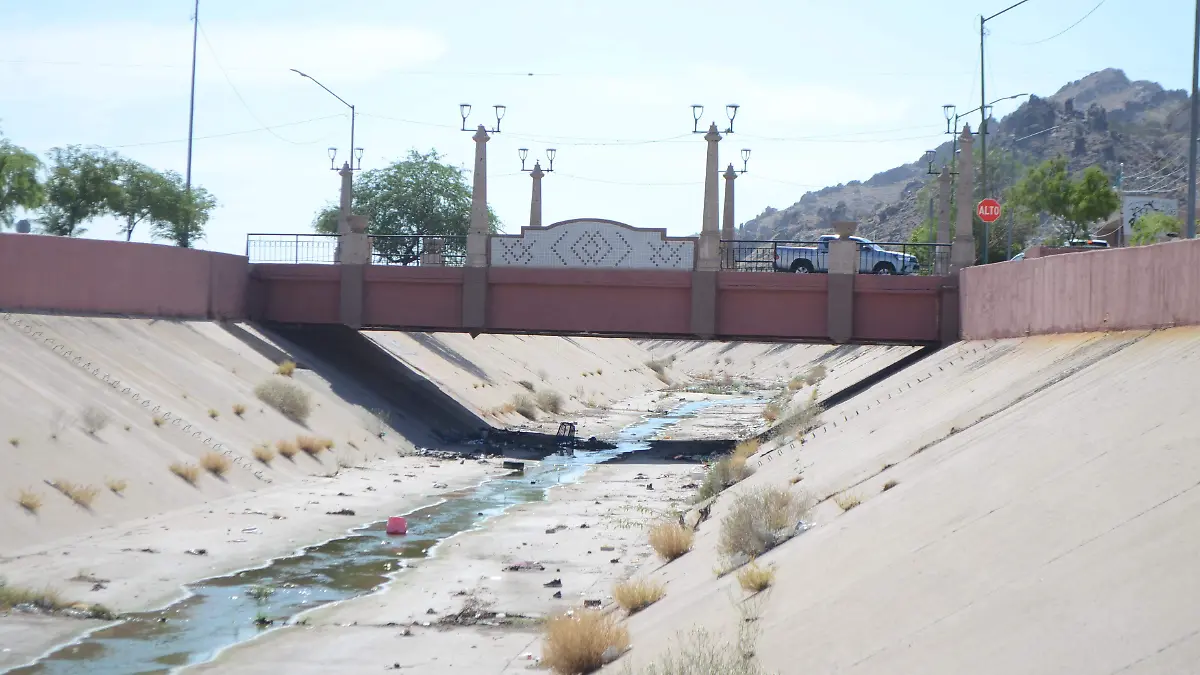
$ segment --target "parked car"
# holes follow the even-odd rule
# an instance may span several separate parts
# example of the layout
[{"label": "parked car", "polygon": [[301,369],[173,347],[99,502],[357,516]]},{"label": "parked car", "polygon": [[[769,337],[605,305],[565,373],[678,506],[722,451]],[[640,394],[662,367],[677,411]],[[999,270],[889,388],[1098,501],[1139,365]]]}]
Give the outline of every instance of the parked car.
[{"label": "parked car", "polygon": [[1022,252],[1015,255],[1009,260],[1011,261],[1020,261],[1025,259],[1025,253],[1023,250]]},{"label": "parked car", "polygon": [[1100,239],[1073,239],[1067,242],[1067,247],[1088,248],[1108,248],[1109,244],[1106,240]]},{"label": "parked car", "polygon": [[[919,265],[916,256],[889,251],[870,241],[859,237],[850,237],[857,245],[859,253],[859,273],[911,275],[918,273]],[[797,273],[828,273],[828,263],[829,242],[839,238],[835,235],[825,235],[819,238],[816,246],[810,247],[781,245],[776,247],[774,265],[776,270]]]}]

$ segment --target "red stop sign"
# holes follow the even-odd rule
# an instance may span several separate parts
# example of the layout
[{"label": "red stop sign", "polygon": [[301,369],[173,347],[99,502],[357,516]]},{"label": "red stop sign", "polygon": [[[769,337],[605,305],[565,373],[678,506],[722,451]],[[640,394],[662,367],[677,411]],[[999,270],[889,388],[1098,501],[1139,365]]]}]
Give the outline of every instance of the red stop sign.
[{"label": "red stop sign", "polygon": [[1001,205],[996,199],[988,198],[981,201],[977,207],[977,215],[984,223],[992,223],[999,219],[1001,214]]}]

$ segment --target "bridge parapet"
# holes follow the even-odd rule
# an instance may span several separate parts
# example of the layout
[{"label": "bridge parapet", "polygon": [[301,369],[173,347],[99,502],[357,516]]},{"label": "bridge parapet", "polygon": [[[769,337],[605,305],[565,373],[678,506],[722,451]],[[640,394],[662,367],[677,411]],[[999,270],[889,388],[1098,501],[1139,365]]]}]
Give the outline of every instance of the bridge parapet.
[{"label": "bridge parapet", "polygon": [[584,268],[690,270],[695,267],[696,237],[669,237],[663,228],[641,229],[611,220],[582,218],[558,222],[546,227],[523,227],[519,234],[492,235],[489,242],[491,267]]}]

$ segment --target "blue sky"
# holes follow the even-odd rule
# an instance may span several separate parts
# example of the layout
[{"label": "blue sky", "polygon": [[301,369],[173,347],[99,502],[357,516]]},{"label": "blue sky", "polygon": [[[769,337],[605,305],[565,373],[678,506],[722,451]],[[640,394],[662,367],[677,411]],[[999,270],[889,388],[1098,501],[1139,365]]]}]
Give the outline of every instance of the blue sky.
[{"label": "blue sky", "polygon": [[[489,198],[508,231],[516,231],[528,218],[529,178],[518,171],[517,148],[557,148],[556,172],[544,180],[545,222],[592,215],[686,235],[700,229],[705,143],[691,133],[691,103],[706,104],[705,120],[724,121],[724,104],[741,104],[734,135],[721,142],[722,166],[746,146],[753,150],[749,173],[738,180],[737,220],[793,203],[807,190],[856,179],[915,159],[942,140],[941,104],[957,103],[962,111],[979,105],[978,16],[1001,10],[1013,0],[950,2],[919,0],[815,0],[681,3],[650,0],[482,2],[201,0],[194,178],[221,201],[202,248],[240,253],[247,232],[308,232],[314,211],[335,198],[339,179],[328,169],[327,146],[348,147],[349,118],[343,105],[288,68],[304,70],[359,108],[356,144],[365,148],[363,168],[380,167],[414,149],[435,148],[455,164],[470,166],[474,144],[459,130],[458,103],[473,103],[472,124],[486,120],[495,102],[508,106],[501,133],[489,143]],[[65,144],[100,144],[161,169],[184,170],[186,160],[191,0],[0,0],[0,131],[38,154]],[[1067,82],[1108,66],[1175,88],[1189,87],[1194,4],[1183,0],[1106,0],[1089,18],[1059,37],[1033,45],[1067,27],[1096,6],[1098,0],[1032,0],[988,24],[988,99],[1024,92],[1048,95]],[[116,222],[96,221],[87,236],[116,238]],[[1006,114],[1016,103],[996,106]]]}]

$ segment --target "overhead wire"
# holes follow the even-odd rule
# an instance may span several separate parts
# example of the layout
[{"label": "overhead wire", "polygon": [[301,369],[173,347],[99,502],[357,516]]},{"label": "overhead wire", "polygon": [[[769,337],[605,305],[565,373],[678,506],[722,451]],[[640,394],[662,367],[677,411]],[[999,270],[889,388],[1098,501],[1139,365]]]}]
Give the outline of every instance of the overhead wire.
[{"label": "overhead wire", "polygon": [[[110,149],[115,149],[161,145],[187,142],[187,138],[177,139],[99,146]],[[201,140],[257,133],[269,130],[263,127],[254,127],[256,128],[206,135],[194,136],[192,140]],[[333,114],[302,120],[272,125],[272,128],[283,128],[336,118],[345,118],[346,114]]]},{"label": "overhead wire", "polygon": [[1036,41],[1020,43],[1012,43],[1019,46],[1031,46],[1044,43],[1054,39],[1062,35],[1076,27],[1088,18],[1100,8],[1108,0],[1100,0],[1096,5],[1079,19],[1062,30],[1048,37]]}]

